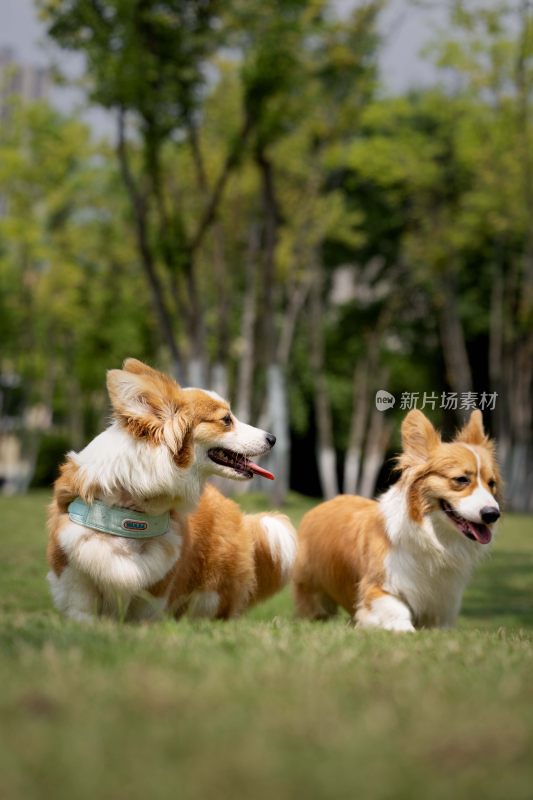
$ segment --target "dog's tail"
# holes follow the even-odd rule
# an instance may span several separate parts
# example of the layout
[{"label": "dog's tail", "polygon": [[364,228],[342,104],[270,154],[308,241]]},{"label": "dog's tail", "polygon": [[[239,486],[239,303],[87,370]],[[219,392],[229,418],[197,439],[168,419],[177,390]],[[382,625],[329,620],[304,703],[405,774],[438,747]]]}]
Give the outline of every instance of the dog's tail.
[{"label": "dog's tail", "polygon": [[297,549],[297,541],[296,532],[288,517],[279,513],[261,513],[253,515],[246,515],[244,519],[244,525],[246,532],[252,539],[254,543],[254,556],[256,579],[256,587],[250,599],[250,605],[264,600],[278,592],[287,584],[291,577]]}]

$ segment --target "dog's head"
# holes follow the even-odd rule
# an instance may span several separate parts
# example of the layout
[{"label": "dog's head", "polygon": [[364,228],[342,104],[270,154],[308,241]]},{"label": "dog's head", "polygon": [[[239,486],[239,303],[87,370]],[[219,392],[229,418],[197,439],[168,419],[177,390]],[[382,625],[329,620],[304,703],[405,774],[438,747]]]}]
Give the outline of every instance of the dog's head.
[{"label": "dog's head", "polygon": [[493,442],[485,435],[481,411],[474,409],[467,423],[452,442],[443,443],[439,434],[421,411],[413,410],[405,418],[402,425],[402,438],[403,452],[399,460],[399,466],[402,471],[402,481],[406,489],[409,514],[414,521],[421,522],[426,514],[435,514],[438,523],[479,544],[486,544],[491,541],[494,524],[500,516],[500,504],[501,482],[496,461]]},{"label": "dog's head", "polygon": [[241,422],[232,414],[229,404],[215,393],[193,388],[182,388],[170,377],[135,359],[126,359],[122,369],[110,370],[107,375],[107,386],[115,419],[121,429],[138,442],[167,449],[173,463],[180,473],[192,471],[201,478],[216,475],[238,480],[248,480],[255,474],[273,478],[271,474],[249,459],[268,452],[275,444],[275,437],[271,434]]}]

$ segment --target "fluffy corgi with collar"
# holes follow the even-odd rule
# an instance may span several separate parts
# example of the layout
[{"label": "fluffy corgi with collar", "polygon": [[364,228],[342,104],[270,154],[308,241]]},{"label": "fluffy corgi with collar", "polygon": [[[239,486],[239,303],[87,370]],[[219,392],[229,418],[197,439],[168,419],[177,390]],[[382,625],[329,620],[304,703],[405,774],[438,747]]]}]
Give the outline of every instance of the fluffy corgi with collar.
[{"label": "fluffy corgi with collar", "polygon": [[[78,453],[69,453],[54,488],[54,496],[49,511],[48,578],[56,608],[71,618],[88,621],[100,615],[131,619],[151,619],[163,613],[181,613],[189,607],[208,616],[231,616],[286,583],[295,553],[293,528],[286,518],[275,515],[246,518],[235,505],[210,488],[201,496],[207,479],[213,474],[241,481],[254,476],[274,477],[250,459],[269,451],[275,442],[275,436],[236,420],[226,401],[212,392],[180,387],[173,379],[134,359],[128,359],[121,370],[108,371],[107,386],[113,410],[113,423]],[[276,575],[270,584],[263,573]]]},{"label": "fluffy corgi with collar", "polygon": [[304,516],[299,532],[299,547],[294,572],[295,601],[299,615],[313,619],[326,619],[342,606],[358,626],[410,632],[423,627],[447,627],[453,625],[459,613],[463,592],[475,566],[487,552],[500,514],[500,481],[493,444],[484,433],[481,411],[473,411],[468,422],[452,442],[445,443],[422,412],[414,409],[405,418],[401,428],[403,452],[398,460],[400,479],[377,501],[351,496],[340,496],[318,506]]}]

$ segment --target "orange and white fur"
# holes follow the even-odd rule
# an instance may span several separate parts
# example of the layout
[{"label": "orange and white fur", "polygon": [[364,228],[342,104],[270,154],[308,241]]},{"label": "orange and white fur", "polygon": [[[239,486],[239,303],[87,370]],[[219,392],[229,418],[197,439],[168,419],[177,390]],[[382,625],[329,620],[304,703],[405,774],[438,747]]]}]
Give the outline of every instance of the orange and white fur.
[{"label": "orange and white fur", "polygon": [[152,589],[155,595],[163,591],[168,592],[168,605],[177,618],[186,612],[189,616],[225,619],[237,616],[250,607],[278,592],[290,579],[296,552],[296,534],[287,516],[276,513],[243,514],[236,503],[220,494],[213,486],[207,486],[201,497],[197,510],[189,516],[184,530],[182,555],[176,564],[167,588],[164,583]]},{"label": "orange and white fur", "polygon": [[342,606],[359,627],[403,631],[426,627],[448,627],[454,624],[459,612],[464,589],[475,567],[486,552],[494,532],[494,524],[500,516],[499,501],[500,482],[493,444],[484,433],[481,412],[476,410],[452,443],[445,443],[422,412],[414,409],[405,418],[402,425],[403,452],[398,461],[401,478],[377,501],[351,496],[341,496],[320,505],[304,516],[299,532],[299,547],[294,573],[295,600],[299,616],[324,620]]},{"label": "orange and white fur", "polygon": [[[294,530],[286,517],[277,514],[243,515],[237,505],[209,486],[202,495],[206,481],[213,474],[241,481],[266,472],[249,458],[270,451],[275,439],[272,435],[236,420],[226,402],[216,394],[198,389],[182,389],[169,377],[134,359],[128,359],[121,370],[108,371],[107,382],[114,418],[110,426],[78,453],[69,453],[56,484],[49,512],[48,577],[55,606],[66,615],[77,620],[90,620],[101,615],[136,620],[151,619],[166,613],[180,615],[186,611],[199,616],[228,618],[245,610],[249,605],[279,590],[289,579],[296,548]],[[170,511],[171,529],[161,536],[143,540],[124,538],[97,531],[71,521],[67,512],[68,504],[78,496],[88,504],[95,500],[153,515]]]}]

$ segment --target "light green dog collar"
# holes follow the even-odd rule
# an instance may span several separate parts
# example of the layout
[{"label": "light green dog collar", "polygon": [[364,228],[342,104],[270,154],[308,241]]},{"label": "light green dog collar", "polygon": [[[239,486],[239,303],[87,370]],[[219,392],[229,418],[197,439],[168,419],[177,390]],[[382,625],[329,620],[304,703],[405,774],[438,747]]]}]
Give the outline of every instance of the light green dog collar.
[{"label": "light green dog collar", "polygon": [[159,515],[149,515],[119,507],[109,506],[100,501],[94,501],[89,505],[78,497],[68,505],[68,513],[71,521],[99,531],[122,537],[134,539],[146,539],[161,536],[168,532],[170,525],[170,516],[169,511]]}]

